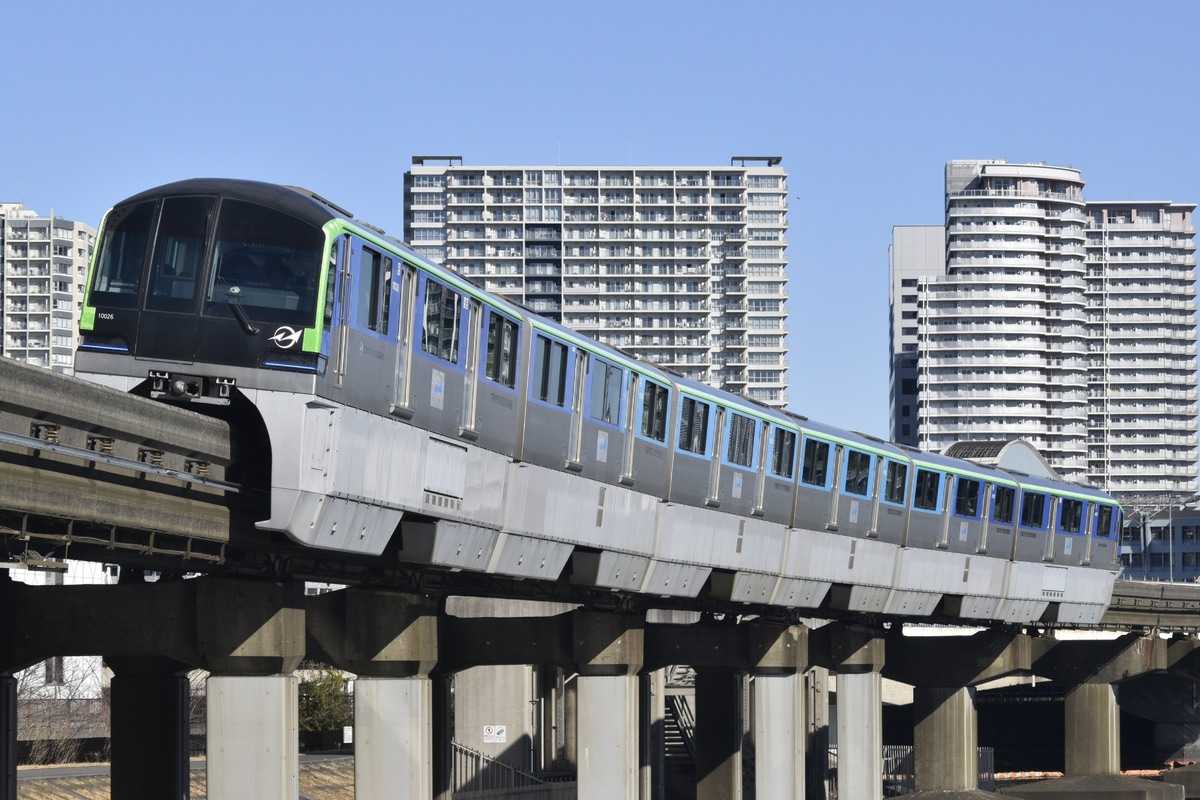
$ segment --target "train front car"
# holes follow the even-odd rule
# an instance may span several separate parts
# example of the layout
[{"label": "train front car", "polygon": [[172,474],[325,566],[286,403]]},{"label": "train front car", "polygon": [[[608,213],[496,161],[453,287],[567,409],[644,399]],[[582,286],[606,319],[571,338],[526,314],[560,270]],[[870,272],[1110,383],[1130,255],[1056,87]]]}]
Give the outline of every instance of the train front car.
[{"label": "train front car", "polygon": [[[180,404],[227,420],[237,431],[238,454],[227,478],[257,491],[250,497],[269,497],[269,506],[251,510],[259,528],[280,531],[307,545],[314,534],[312,509],[325,491],[306,489],[301,483],[315,474],[301,455],[309,414],[323,415],[317,427],[328,427],[328,415],[341,413],[339,366],[329,356],[344,349],[334,317],[342,313],[334,285],[338,270],[331,262],[349,215],[304,190],[246,181],[194,178],[137,194],[113,207],[102,222],[81,319],[81,340],[75,364],[79,377],[126,391]],[[380,550],[400,517],[396,512],[381,515],[382,541],[362,543]],[[330,501],[322,510],[353,517],[339,502]],[[381,516],[376,507],[365,518]]]},{"label": "train front car", "polygon": [[200,179],[179,182],[141,193],[115,206],[104,218],[81,319],[81,341],[75,371],[91,379],[129,391],[148,379],[151,396],[227,404],[234,387],[312,390],[313,377],[322,370],[322,327],[317,310],[326,240],[322,227],[334,215],[320,204],[286,188],[248,182]]}]

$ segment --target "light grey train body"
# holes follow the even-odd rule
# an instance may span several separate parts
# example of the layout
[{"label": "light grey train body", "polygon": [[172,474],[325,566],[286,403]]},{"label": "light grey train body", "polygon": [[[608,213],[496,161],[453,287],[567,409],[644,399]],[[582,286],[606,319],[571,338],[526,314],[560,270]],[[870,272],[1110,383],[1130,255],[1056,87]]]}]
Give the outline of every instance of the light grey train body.
[{"label": "light grey train body", "polygon": [[[79,374],[124,389],[146,391],[147,375],[157,376],[151,394],[180,402],[218,402],[211,387],[235,387],[259,412],[271,445],[271,514],[258,527],[285,532],[302,545],[370,555],[395,554],[401,561],[669,597],[712,597],[751,604],[917,617],[935,614],[979,621],[1093,623],[1105,612],[1114,580],[1121,512],[1113,500],[1099,491],[916,451],[772,410],[664,372],[493,297],[309,194],[240,181],[184,181],[128,200],[208,192],[286,211],[321,232],[325,246],[308,284],[322,288],[304,347],[312,351],[312,370],[277,369],[255,319],[228,334],[236,345],[264,349],[244,357],[165,360],[131,342],[124,352],[108,344],[80,348]],[[195,396],[169,397],[174,375],[195,383]],[[245,314],[214,305],[235,325]]]}]

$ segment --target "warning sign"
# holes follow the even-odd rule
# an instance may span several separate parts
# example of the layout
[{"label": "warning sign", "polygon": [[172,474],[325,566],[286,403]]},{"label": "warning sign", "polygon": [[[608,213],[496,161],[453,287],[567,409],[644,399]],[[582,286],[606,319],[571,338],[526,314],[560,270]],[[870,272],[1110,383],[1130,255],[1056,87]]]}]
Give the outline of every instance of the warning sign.
[{"label": "warning sign", "polygon": [[483,728],[483,741],[485,744],[492,743],[506,743],[506,726],[500,725],[485,725]]}]

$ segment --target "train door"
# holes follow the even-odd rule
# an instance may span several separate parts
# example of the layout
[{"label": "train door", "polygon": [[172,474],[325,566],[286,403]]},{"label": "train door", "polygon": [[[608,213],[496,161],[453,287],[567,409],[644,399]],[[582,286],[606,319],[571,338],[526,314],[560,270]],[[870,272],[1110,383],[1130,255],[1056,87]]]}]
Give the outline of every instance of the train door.
[{"label": "train door", "polygon": [[1049,500],[1049,512],[1046,518],[1045,529],[1045,547],[1042,558],[1046,561],[1054,561],[1056,553],[1057,528],[1059,498],[1050,495]]},{"label": "train door", "polygon": [[728,412],[724,407],[717,405],[715,423],[711,430],[713,431],[710,464],[709,484],[706,503],[715,507],[720,505],[721,446],[721,438],[725,428],[725,420]]},{"label": "train door", "polygon": [[478,365],[480,358],[480,344],[482,337],[482,304],[476,298],[469,298],[467,305],[468,326],[467,355],[464,373],[464,390],[460,426],[460,434],[465,438],[473,440],[478,438],[477,422]]},{"label": "train door", "polygon": [[212,230],[216,198],[203,196],[165,198],[160,207],[152,245],[152,251],[133,351],[137,357],[190,363],[194,360],[198,322],[197,302],[205,260],[206,247]]},{"label": "train door", "polygon": [[585,382],[588,371],[588,354],[577,348],[574,352],[574,374],[569,446],[566,464],[567,468],[574,471],[582,471],[583,467],[581,454],[582,442],[582,432],[584,408],[584,390]]},{"label": "train door", "polygon": [[1098,505],[1094,502],[1087,502],[1085,506],[1086,511],[1083,516],[1082,531],[1084,538],[1084,551],[1081,555],[1080,560],[1080,564],[1084,566],[1090,565],[1093,557],[1093,546],[1095,525],[1095,521],[1098,510]]},{"label": "train door", "polygon": [[837,530],[839,521],[839,511],[841,495],[840,480],[845,448],[840,444],[835,447],[832,475],[830,502],[828,520],[826,525],[827,529]]},{"label": "train door", "polygon": [[349,237],[345,236],[331,244],[330,257],[326,279],[324,316],[324,335],[323,350],[329,354],[332,368],[330,372],[333,386],[341,388],[346,369],[346,357],[347,340],[345,328],[346,305],[345,298],[350,278],[349,261]]},{"label": "train door", "polygon": [[398,266],[399,272],[393,274],[393,292],[399,289],[399,310],[398,317],[401,321],[398,331],[398,341],[395,357],[395,376],[390,412],[395,415],[407,419],[413,415],[410,393],[411,387],[413,326],[404,321],[414,319],[417,277],[415,269],[408,263],[401,261]]},{"label": "train door", "polygon": [[755,516],[765,516],[765,491],[767,479],[767,468],[768,460],[772,455],[770,450],[771,438],[773,428],[770,424],[763,422],[760,427],[759,444],[759,457],[756,472],[757,485],[754,494],[754,498],[751,513]]},{"label": "train door", "polygon": [[943,511],[940,529],[936,543],[937,549],[947,549],[949,544],[951,517],[951,512],[954,507],[954,490],[959,478],[952,474],[947,474],[943,483],[944,494],[942,507]]},{"label": "train door", "polygon": [[635,433],[637,421],[639,390],[642,379],[638,373],[631,371],[628,395],[625,412],[624,429],[626,433],[622,449],[621,462],[618,481],[622,486],[633,486],[635,482],[633,462],[636,437]]}]

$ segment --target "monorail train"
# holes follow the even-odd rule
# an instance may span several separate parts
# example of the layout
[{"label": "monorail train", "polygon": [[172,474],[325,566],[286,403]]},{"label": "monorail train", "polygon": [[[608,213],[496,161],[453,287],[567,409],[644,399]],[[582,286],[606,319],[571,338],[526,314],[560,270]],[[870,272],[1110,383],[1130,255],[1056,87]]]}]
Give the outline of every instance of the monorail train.
[{"label": "monorail train", "polygon": [[164,185],[119,202],[103,219],[83,307],[77,374],[108,385],[218,412],[232,402],[252,404],[269,444],[269,517],[256,523],[306,546],[371,555],[394,554],[405,563],[579,584],[622,592],[870,614],[1067,624],[1097,622],[1107,605],[1116,569],[1121,510],[1111,497],[1092,489],[917,451],[768,408],[661,370],[491,295],[308,190],[241,180],[195,179]]}]

